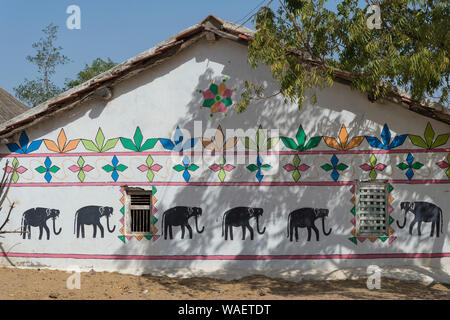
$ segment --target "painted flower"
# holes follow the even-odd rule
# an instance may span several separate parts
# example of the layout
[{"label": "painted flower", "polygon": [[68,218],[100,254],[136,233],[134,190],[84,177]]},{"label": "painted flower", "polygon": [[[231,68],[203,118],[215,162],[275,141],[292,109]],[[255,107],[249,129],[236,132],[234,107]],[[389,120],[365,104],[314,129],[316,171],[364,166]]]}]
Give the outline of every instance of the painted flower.
[{"label": "painted flower", "polygon": [[118,172],[122,172],[126,170],[128,167],[122,164],[119,164],[119,162],[116,156],[114,156],[112,160],[112,166],[108,164],[108,165],[103,166],[102,169],[109,173],[112,172],[112,174],[111,176],[115,182],[118,180],[119,176]]},{"label": "painted flower", "polygon": [[226,162],[224,158],[222,156],[218,164],[213,164],[208,168],[215,172],[219,172],[218,175],[220,181],[223,183],[226,177],[226,172],[231,172],[234,168],[235,170],[235,166],[228,164],[226,164]]},{"label": "painted flower", "polygon": [[107,139],[105,143],[105,137],[101,129],[102,128],[99,128],[96,135],[95,141],[90,140],[86,139],[82,139],[81,141],[86,150],[87,150],[100,153],[105,152],[115,147],[119,139],[119,138]]},{"label": "painted flower", "polygon": [[321,166],[322,169],[328,172],[328,171],[332,171],[331,174],[332,179],[335,181],[337,181],[339,177],[340,176],[339,171],[343,171],[347,169],[349,167],[345,164],[341,163],[339,163],[339,160],[336,155],[333,155],[331,159],[331,164],[325,164]]},{"label": "painted flower", "polygon": [[29,139],[25,131],[22,131],[22,132],[19,139],[19,144],[13,143],[7,144],[8,149],[12,152],[18,153],[21,154],[26,154],[30,153],[39,149],[42,143],[42,140],[37,140],[30,143],[29,144]]},{"label": "painted flower", "polygon": [[419,136],[410,134],[409,137],[412,143],[413,144],[419,147],[426,149],[433,149],[443,145],[447,142],[450,136],[450,133],[449,133],[438,135],[435,140],[435,133],[430,123],[428,122],[424,132],[424,139]]},{"label": "painted flower", "polygon": [[223,131],[221,126],[219,125],[216,131],[216,132],[215,136],[210,139],[206,139],[204,138],[202,139],[202,143],[205,148],[210,150],[214,152],[221,152],[235,147],[238,141],[238,137],[232,137],[225,141],[225,139]]},{"label": "painted flower", "polygon": [[264,131],[260,125],[257,130],[256,135],[255,133],[255,138],[253,141],[250,137],[246,137],[242,138],[242,140],[246,149],[260,151],[266,151],[277,145],[280,139],[279,137],[266,138]]},{"label": "painted flower", "polygon": [[299,172],[304,172],[310,168],[309,166],[305,164],[301,164],[301,161],[298,155],[295,155],[293,159],[293,163],[291,164],[287,164],[283,167],[285,170],[289,172],[293,172],[292,176],[295,182],[297,182],[301,177],[301,173]]},{"label": "painted flower", "polygon": [[304,130],[301,125],[299,127],[295,138],[297,142],[294,141],[294,139],[287,137],[281,137],[281,139],[285,146],[290,149],[300,151],[305,151],[314,148],[318,146],[322,138],[322,136],[318,136],[310,138],[307,143],[307,136]]},{"label": "painted flower", "polygon": [[17,158],[14,158],[12,162],[12,166],[7,165],[5,169],[7,174],[12,173],[12,181],[16,184],[19,179],[20,175],[27,171],[28,170],[24,167],[19,165],[19,162]]},{"label": "painted flower", "polygon": [[382,142],[376,137],[366,137],[367,142],[368,140],[369,145],[373,147],[374,148],[386,150],[390,150],[391,149],[396,148],[403,144],[406,139],[406,137],[409,135],[405,134],[396,136],[391,142],[391,132],[387,124],[385,124],[381,133],[381,136]]},{"label": "painted flower", "polygon": [[448,178],[450,179],[450,152],[447,157],[447,161],[441,161],[436,163],[441,169],[445,169],[446,170],[445,172]]},{"label": "painted flower", "polygon": [[71,151],[77,148],[78,145],[80,141],[80,139],[70,140],[72,141],[67,142],[67,138],[64,129],[61,129],[61,130],[58,136],[57,141],[56,143],[50,140],[46,139],[43,140],[48,150],[60,153],[63,153]]},{"label": "painted flower", "polygon": [[52,179],[52,174],[53,174],[59,171],[60,169],[58,166],[54,165],[52,167],[52,162],[48,156],[44,162],[44,166],[41,166],[34,169],[41,174],[45,174],[44,177],[45,179],[49,184]]},{"label": "painted flower", "polygon": [[264,176],[262,173],[263,170],[268,170],[273,167],[272,166],[268,164],[263,164],[263,162],[260,156],[258,156],[257,159],[257,163],[255,164],[251,164],[246,168],[250,171],[253,172],[257,171],[256,176],[257,180],[260,182],[261,182]]},{"label": "painted flower", "polygon": [[354,148],[360,145],[364,139],[365,138],[364,136],[360,136],[354,137],[350,140],[348,139],[349,137],[348,133],[344,124],[342,126],[339,133],[338,140],[334,138],[325,136],[323,138],[326,144],[331,148],[333,148],[337,150],[346,151]]},{"label": "painted flower", "polygon": [[183,144],[184,140],[184,137],[180,128],[177,125],[177,127],[174,134],[173,140],[162,138],[159,139],[162,145],[165,149],[170,150],[177,152],[181,152],[188,149],[193,148],[198,140],[198,138],[192,138]]},{"label": "painted flower", "polygon": [[124,148],[130,150],[138,152],[141,152],[146,150],[151,149],[154,147],[158,140],[159,139],[155,138],[147,139],[143,144],[143,136],[140,128],[138,127],[137,127],[134,134],[133,138],[133,142],[131,139],[125,138],[120,138],[122,144]]},{"label": "painted flower", "polygon": [[150,156],[148,156],[146,160],[146,163],[139,166],[138,169],[139,170],[142,172],[147,172],[147,178],[149,182],[153,181],[154,175],[154,173],[159,171],[159,170],[163,167],[158,164],[154,164],[154,161],[152,157]]},{"label": "painted flower", "polygon": [[231,97],[234,91],[226,88],[225,80],[218,85],[212,82],[207,90],[201,92],[203,93],[204,101],[201,107],[210,108],[211,116],[217,112],[226,113],[228,107],[233,104]]},{"label": "painted flower", "polygon": [[183,170],[183,177],[186,182],[190,182],[189,181],[191,177],[189,171],[195,171],[199,168],[198,166],[194,164],[190,164],[190,161],[188,157],[186,156],[185,156],[182,161],[182,165],[180,165],[180,164],[173,167],[174,170],[178,172],[182,172]]},{"label": "painted flower", "polygon": [[377,164],[377,159],[374,154],[372,154],[369,160],[369,164],[364,164],[360,166],[361,169],[365,171],[370,171],[369,176],[372,180],[376,179],[377,175],[377,171],[383,171],[387,166],[381,163]]},{"label": "painted flower", "polygon": [[401,169],[402,171],[406,170],[406,175],[410,181],[413,178],[414,174],[414,170],[417,170],[425,165],[419,162],[414,162],[415,159],[414,158],[411,153],[409,153],[406,159],[406,163],[403,163],[403,162],[397,165],[397,167]]},{"label": "painted flower", "polygon": [[91,171],[95,168],[89,165],[85,165],[85,160],[81,156],[78,158],[77,165],[71,165],[73,166],[69,167],[69,170],[75,173],[78,172],[78,174],[77,176],[80,182],[84,182],[85,176],[86,176],[85,173]]}]

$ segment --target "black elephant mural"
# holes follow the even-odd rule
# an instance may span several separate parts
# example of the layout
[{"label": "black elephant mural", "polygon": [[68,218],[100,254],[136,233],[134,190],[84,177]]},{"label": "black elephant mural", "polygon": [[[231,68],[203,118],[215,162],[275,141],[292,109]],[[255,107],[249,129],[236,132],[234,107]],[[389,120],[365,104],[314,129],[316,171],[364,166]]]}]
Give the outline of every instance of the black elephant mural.
[{"label": "black elephant mural", "polygon": [[192,239],[193,235],[192,229],[189,223],[189,219],[192,217],[195,217],[195,221],[196,231],[200,234],[203,232],[205,227],[203,226],[201,230],[199,230],[198,225],[198,217],[202,215],[202,209],[198,207],[177,206],[167,210],[163,213],[162,220],[161,224],[163,229],[162,234],[164,234],[164,239],[167,239],[168,232],[171,240],[173,239],[172,226],[181,226],[182,234],[180,239],[184,239],[185,231],[185,227],[189,232],[189,238]]},{"label": "black elephant mural", "polygon": [[302,208],[293,211],[289,214],[287,224],[287,237],[290,237],[290,241],[293,241],[293,234],[295,230],[295,238],[297,242],[299,238],[298,232],[298,228],[307,228],[308,234],[307,242],[311,240],[311,230],[315,230],[314,231],[316,235],[316,240],[319,241],[319,231],[315,225],[315,220],[321,218],[322,218],[322,227],[324,235],[327,236],[331,233],[332,229],[330,228],[328,232],[325,231],[325,218],[328,217],[329,210],[327,209],[306,208]]},{"label": "black elephant mural", "polygon": [[53,231],[55,235],[59,235],[61,231],[61,227],[58,232],[56,231],[55,222],[56,218],[60,215],[60,211],[56,209],[44,208],[39,207],[26,210],[23,214],[21,224],[21,231],[20,235],[25,239],[28,232],[28,239],[31,239],[31,227],[39,227],[39,240],[43,239],[42,238],[43,230],[45,230],[47,235],[47,240],[51,239],[50,238],[50,231],[47,225],[47,220],[51,218],[53,221]]},{"label": "black elephant mural", "polygon": [[107,221],[107,228],[110,233],[114,232],[115,226],[110,230],[109,219],[113,213],[113,208],[104,206],[86,206],[78,210],[75,215],[74,226],[74,235],[76,227],[76,234],[78,239],[81,231],[82,238],[85,238],[85,232],[84,225],[93,225],[93,238],[96,238],[97,231],[97,227],[99,228],[101,233],[101,237],[104,238],[104,228],[100,222],[100,218],[105,216]]},{"label": "black elephant mural", "polygon": [[409,227],[409,233],[412,235],[413,228],[416,223],[418,223],[418,235],[421,236],[421,226],[422,222],[432,222],[431,229],[430,237],[434,237],[434,232],[436,229],[436,237],[439,237],[441,231],[442,234],[443,217],[442,219],[442,209],[434,204],[427,202],[417,202],[401,202],[400,206],[402,211],[404,211],[404,220],[403,225],[400,225],[398,221],[397,222],[398,227],[402,229],[406,226],[407,213],[410,212],[414,214],[414,218]]},{"label": "black elephant mural", "polygon": [[222,221],[222,237],[225,236],[225,240],[228,240],[228,232],[232,241],[233,239],[233,231],[232,227],[242,227],[242,240],[245,240],[246,234],[246,229],[248,229],[250,233],[250,239],[253,240],[254,238],[254,231],[249,222],[250,218],[256,218],[256,222],[257,232],[261,235],[265,233],[266,228],[264,227],[262,231],[260,231],[259,220],[263,213],[263,208],[241,207],[237,207],[229,210],[224,213]]}]

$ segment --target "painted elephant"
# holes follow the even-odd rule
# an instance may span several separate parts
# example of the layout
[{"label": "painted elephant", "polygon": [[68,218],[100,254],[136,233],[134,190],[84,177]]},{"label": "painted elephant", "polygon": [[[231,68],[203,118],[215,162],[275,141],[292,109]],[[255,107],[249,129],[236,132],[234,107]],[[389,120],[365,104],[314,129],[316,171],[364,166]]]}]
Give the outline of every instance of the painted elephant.
[{"label": "painted elephant", "polygon": [[421,236],[421,226],[422,222],[432,222],[430,237],[433,237],[434,233],[434,230],[436,230],[436,236],[439,237],[441,231],[442,234],[442,227],[443,223],[442,216],[442,209],[434,204],[426,202],[401,202],[400,206],[402,211],[404,211],[404,221],[402,226],[397,220],[397,224],[399,228],[404,228],[406,224],[406,216],[408,212],[412,212],[415,216],[409,227],[409,232],[412,236],[412,231],[414,226],[417,221],[418,224],[418,235]]},{"label": "painted elephant", "polygon": [[163,213],[162,220],[161,224],[163,229],[164,239],[167,239],[167,235],[169,232],[170,239],[173,240],[172,226],[181,226],[182,234],[180,239],[184,239],[185,232],[185,228],[187,228],[189,232],[189,238],[192,239],[193,235],[192,229],[189,223],[189,219],[192,217],[195,217],[195,222],[196,230],[200,235],[204,230],[204,225],[200,231],[198,225],[198,218],[202,213],[202,209],[197,207],[178,206],[167,210]]},{"label": "painted elephant", "polygon": [[45,230],[47,235],[47,240],[51,239],[50,238],[50,231],[46,223],[48,219],[52,218],[53,222],[53,231],[55,235],[59,235],[61,231],[61,227],[58,232],[56,231],[55,222],[56,218],[60,215],[60,211],[56,209],[43,208],[39,207],[37,208],[33,208],[28,210],[23,213],[21,224],[21,234],[25,240],[27,231],[28,233],[28,239],[31,239],[31,226],[35,227],[39,227],[39,240],[43,239],[42,238],[43,230]]},{"label": "painted elephant", "polygon": [[321,218],[322,218],[322,227],[324,235],[327,236],[331,233],[332,229],[330,228],[328,232],[325,231],[325,218],[328,217],[329,209],[304,208],[303,208],[292,211],[288,216],[287,229],[287,237],[290,237],[290,241],[293,241],[293,234],[295,229],[295,238],[297,242],[299,238],[298,233],[298,228],[307,228],[308,234],[307,242],[311,240],[311,229],[315,231],[316,236],[316,240],[319,241],[319,231],[315,225],[315,220]]},{"label": "painted elephant", "polygon": [[252,227],[250,225],[249,220],[252,218],[256,218],[256,222],[257,232],[261,235],[265,233],[266,227],[260,232],[259,221],[259,217],[261,217],[263,213],[263,208],[241,207],[237,207],[229,210],[224,213],[222,223],[222,237],[225,236],[225,240],[228,240],[228,233],[229,231],[231,241],[233,238],[233,231],[232,227],[242,227],[242,240],[245,240],[246,232],[247,228],[250,232],[250,239],[253,240],[254,236],[254,232]]},{"label": "painted elephant", "polygon": [[96,238],[97,228],[98,227],[101,233],[101,237],[104,238],[104,229],[100,221],[101,217],[105,216],[107,221],[107,230],[111,233],[115,231],[115,225],[111,230],[109,224],[109,219],[113,213],[113,208],[104,206],[86,206],[78,210],[75,215],[74,226],[74,235],[76,229],[77,239],[79,237],[81,229],[82,238],[85,238],[85,234],[84,225],[93,225],[93,238]]}]

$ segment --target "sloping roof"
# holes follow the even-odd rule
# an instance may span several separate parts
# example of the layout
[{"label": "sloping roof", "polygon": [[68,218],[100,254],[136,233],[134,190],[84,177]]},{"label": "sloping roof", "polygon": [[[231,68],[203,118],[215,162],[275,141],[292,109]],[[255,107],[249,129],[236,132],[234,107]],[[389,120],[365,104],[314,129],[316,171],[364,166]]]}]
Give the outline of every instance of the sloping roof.
[{"label": "sloping roof", "polygon": [[30,109],[16,99],[6,91],[0,88],[0,122],[4,122],[13,118],[29,110]]},{"label": "sloping roof", "polygon": [[[217,38],[225,38],[247,46],[252,39],[255,31],[245,27],[222,20],[210,14],[200,23],[188,28],[172,37],[101,74],[41,104],[10,120],[0,124],[0,138],[6,138],[17,132],[61,111],[70,109],[82,102],[95,97],[105,97],[105,91],[112,87],[116,84],[156,65],[185,49],[203,38],[212,41]],[[398,90],[389,95],[388,99],[422,115],[441,121],[450,125],[450,110],[429,100],[415,101],[406,93]],[[347,84],[351,83],[354,77],[351,73],[337,70],[336,75],[336,81]],[[308,62],[314,65],[314,60]]]}]

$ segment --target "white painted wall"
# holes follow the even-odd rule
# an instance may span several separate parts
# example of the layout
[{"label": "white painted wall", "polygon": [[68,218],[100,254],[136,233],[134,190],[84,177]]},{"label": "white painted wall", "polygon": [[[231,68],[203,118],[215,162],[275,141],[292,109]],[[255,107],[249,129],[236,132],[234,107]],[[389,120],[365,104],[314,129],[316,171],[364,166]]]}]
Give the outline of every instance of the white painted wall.
[{"label": "white painted wall", "polygon": [[[402,201],[429,201],[441,207],[444,215],[443,234],[438,238],[429,236],[430,223],[422,224],[422,236],[408,234],[408,226],[413,216],[409,214],[407,227],[400,229],[393,223],[396,239],[393,243],[367,240],[356,245],[350,241],[352,226],[350,186],[157,186],[156,202],[159,234],[162,212],[177,205],[202,207],[204,213],[198,223],[205,226],[205,232],[190,239],[181,239],[181,230],[175,229],[174,240],[120,240],[121,198],[120,185],[73,186],[79,179],[68,168],[77,162],[79,155],[69,155],[87,152],[80,143],[77,149],[62,157],[50,157],[53,163],[61,168],[48,185],[19,186],[24,183],[47,183],[35,169],[44,164],[45,156],[17,157],[21,166],[27,168],[8,195],[8,200],[16,204],[8,229],[19,229],[23,212],[32,207],[58,208],[61,213],[56,225],[62,228],[62,233],[47,240],[38,240],[38,228],[32,228],[31,241],[13,233],[1,240],[5,252],[13,253],[8,259],[16,265],[69,269],[75,266],[83,269],[176,275],[209,275],[228,278],[255,273],[289,276],[311,273],[323,274],[331,270],[364,267],[374,263],[384,268],[402,266],[423,268],[432,267],[442,271],[444,280],[450,271],[449,258],[405,258],[407,254],[449,254],[450,207],[448,178],[436,162],[445,160],[449,152],[413,153],[415,160],[426,165],[415,174],[413,179],[448,179],[446,183],[420,184],[394,183],[392,218],[404,220],[399,206]],[[226,116],[217,114],[211,120],[208,111],[199,109],[204,97],[195,90],[207,90],[210,80],[217,82],[228,76],[227,87],[237,89],[233,96],[234,102],[238,97],[243,80],[266,84],[268,95],[277,89],[267,68],[252,70],[246,62],[246,48],[228,40],[220,40],[214,43],[200,42],[167,62],[120,84],[114,90],[114,99],[105,105],[101,102],[86,103],[69,112],[27,130],[30,141],[45,139],[56,141],[62,127],[69,140],[82,138],[94,140],[99,126],[107,139],[119,137],[132,138],[137,126],[141,128],[144,138],[172,138],[177,125],[193,133],[194,121],[201,121],[203,130],[212,129],[207,136],[212,136],[219,124],[224,129],[256,129],[260,124],[265,129],[278,129],[281,136],[295,137],[299,124],[303,126],[308,138],[319,135],[337,137],[342,124],[347,128],[350,138],[362,135],[379,137],[384,124],[387,123],[393,135],[410,134],[422,136],[429,121],[437,135],[450,132],[448,125],[421,116],[392,103],[370,103],[365,96],[338,83],[318,94],[318,103],[314,106],[307,104],[300,112],[296,105],[285,105],[280,97],[256,102],[243,114],[237,114],[233,107]],[[226,210],[238,206],[255,206],[264,208],[262,223],[267,229],[264,235],[255,234],[255,239],[242,241],[240,229],[234,228],[234,241],[225,241],[221,236],[222,215]],[[301,230],[299,243],[289,242],[286,236],[287,215],[293,210],[309,206],[330,209],[327,226],[333,229],[330,237],[323,236],[320,221],[316,221],[321,240],[306,242],[306,229]],[[106,232],[104,238],[92,239],[92,227],[87,226],[86,239],[77,239],[74,233],[74,216],[77,209],[88,205],[112,206],[115,212],[111,220],[116,226],[114,234]],[[96,168],[86,174],[85,182],[112,183],[111,175],[101,168],[110,163],[114,153],[128,151],[119,142],[113,150],[102,156],[83,156],[87,164]],[[330,174],[319,167],[330,162],[332,154],[302,154],[301,161],[312,168],[303,173],[300,182],[332,182]],[[130,156],[118,155],[118,160],[129,168],[119,176],[118,182],[130,185],[134,182],[147,183],[146,175],[136,168],[145,162],[147,155]],[[370,154],[337,154],[339,160],[350,167],[338,178],[345,181],[368,178],[368,173],[361,170],[359,165],[369,162]],[[406,174],[395,166],[406,159],[407,153],[376,154],[378,161],[390,166],[378,178],[407,181]],[[155,176],[154,182],[184,182],[182,175],[171,168],[181,160],[154,155],[154,161],[164,167]],[[192,174],[191,182],[218,182],[217,174],[207,168],[213,163],[196,161],[200,168]],[[293,155],[281,155],[279,171],[264,177],[263,182],[292,181],[291,174],[281,167],[292,162]],[[257,182],[255,175],[245,168],[249,163],[240,165],[226,178],[228,182]],[[295,258],[268,260],[263,257],[313,255],[316,259]],[[386,256],[382,259],[353,259],[359,254],[377,254]],[[198,256],[204,257],[199,260],[173,260],[174,256]],[[407,139],[399,149],[419,149]],[[375,150],[365,141],[353,150]],[[314,151],[333,151],[322,141]],[[51,153],[43,143],[37,153]],[[247,260],[246,255],[258,255],[263,260]],[[152,151],[165,151],[158,142]],[[52,183],[66,183],[66,186],[52,187]],[[279,150],[288,151],[280,141]],[[7,259],[1,258],[1,264],[8,265]],[[2,153],[9,153],[8,149],[2,146]],[[199,141],[195,150],[202,151]],[[91,255],[87,259],[75,255]],[[226,260],[232,256],[240,260]],[[441,148],[450,148],[448,142]]]}]

